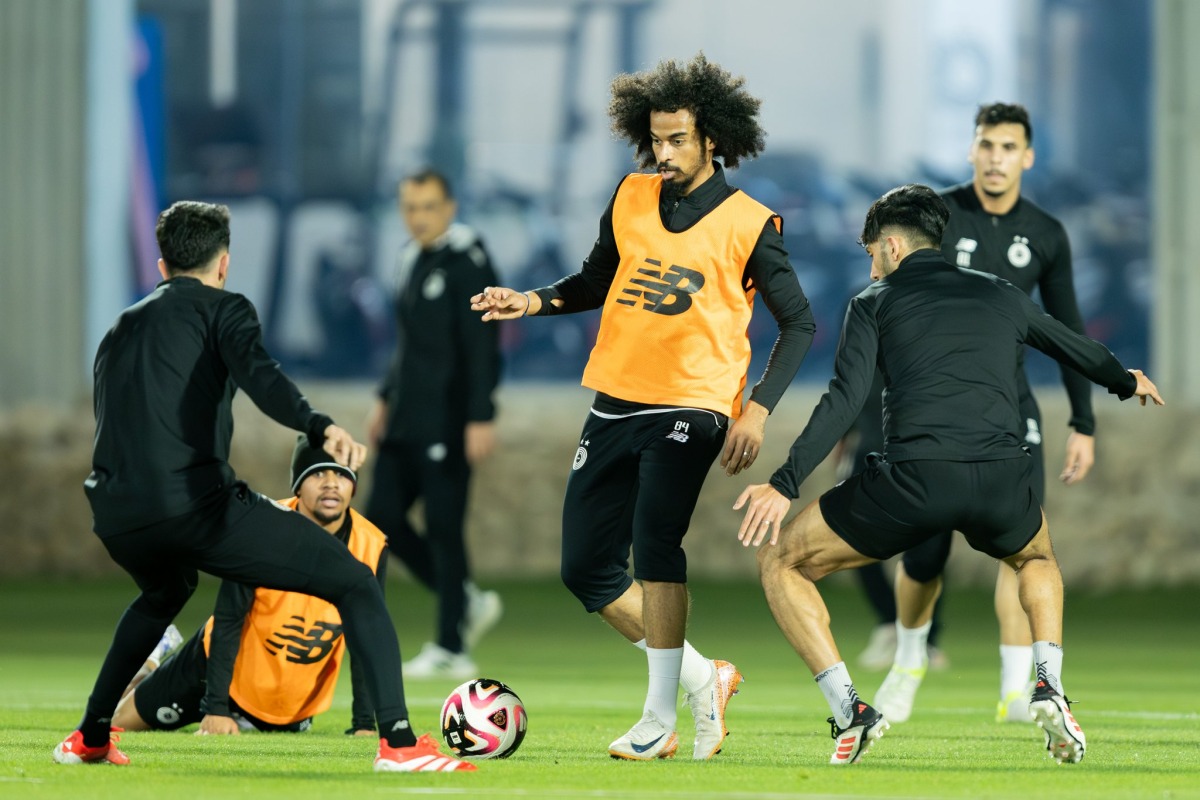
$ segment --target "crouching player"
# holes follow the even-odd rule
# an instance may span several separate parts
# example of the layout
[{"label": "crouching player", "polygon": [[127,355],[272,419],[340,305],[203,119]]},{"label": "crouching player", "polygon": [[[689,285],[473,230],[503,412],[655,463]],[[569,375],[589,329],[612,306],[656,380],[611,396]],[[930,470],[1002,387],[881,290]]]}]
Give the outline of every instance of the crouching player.
[{"label": "crouching player", "polygon": [[[201,734],[237,734],[241,730],[300,732],[311,728],[313,716],[329,709],[346,649],[340,616],[332,604],[310,595],[246,586],[225,580],[219,589],[215,611],[204,626],[156,669],[152,658],[136,677],[118,707],[113,724],[128,731],[174,730],[199,722]],[[349,506],[356,489],[357,475],[300,437],[292,459],[291,477],[294,496],[283,503],[343,541],[357,559],[373,568],[382,589],[385,579],[386,536]],[[375,736],[374,708],[360,672],[351,665],[352,719],[348,734]]]}]

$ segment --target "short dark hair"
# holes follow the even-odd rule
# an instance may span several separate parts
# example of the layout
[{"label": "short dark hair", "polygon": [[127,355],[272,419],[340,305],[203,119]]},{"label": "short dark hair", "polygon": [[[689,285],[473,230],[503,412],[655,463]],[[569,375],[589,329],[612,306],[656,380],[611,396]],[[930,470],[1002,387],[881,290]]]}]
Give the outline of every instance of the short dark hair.
[{"label": "short dark hair", "polygon": [[406,175],[401,181],[401,187],[405,183],[425,184],[432,181],[437,183],[442,189],[445,199],[450,200],[454,199],[454,197],[449,180],[443,173],[431,167],[423,167]]},{"label": "short dark hair", "polygon": [[1033,133],[1029,113],[1023,105],[996,102],[996,103],[980,105],[975,120],[976,127],[988,127],[1008,123],[1021,124],[1025,132],[1027,145],[1031,145],[1033,140]]},{"label": "short dark hair", "polygon": [[227,251],[230,244],[230,213],[227,206],[196,201],[178,201],[160,213],[156,224],[155,233],[162,259],[169,273],[189,272],[204,267],[223,251]]},{"label": "short dark hair", "polygon": [[950,212],[942,198],[933,190],[927,186],[919,184],[909,184],[892,189],[874,202],[867,213],[859,244],[865,247],[879,241],[886,230],[895,230],[906,236],[914,248],[931,246],[940,249],[942,237]]},{"label": "short dark hair", "polygon": [[650,115],[652,111],[672,112],[687,109],[694,115],[697,134],[715,143],[714,156],[719,157],[727,167],[736,167],[742,158],[754,158],[765,148],[765,133],[757,121],[761,100],[750,95],[744,88],[745,77],[736,77],[699,53],[688,62],[681,64],[673,60],[662,61],[653,70],[616,76],[611,86],[611,98],[608,110],[612,131],[635,147],[635,160],[644,168],[655,164],[650,131]]}]

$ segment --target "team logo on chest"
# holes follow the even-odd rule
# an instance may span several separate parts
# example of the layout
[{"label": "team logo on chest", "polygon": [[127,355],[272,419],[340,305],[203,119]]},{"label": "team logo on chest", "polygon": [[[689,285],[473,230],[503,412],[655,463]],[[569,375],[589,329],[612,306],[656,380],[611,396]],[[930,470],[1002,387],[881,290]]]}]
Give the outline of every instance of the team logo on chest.
[{"label": "team logo on chest", "polygon": [[312,664],[321,661],[332,651],[333,646],[342,635],[342,625],[318,620],[309,627],[303,617],[292,615],[289,620],[267,638],[264,643],[265,650],[272,655],[282,654],[288,662],[303,664]]},{"label": "team logo on chest", "polygon": [[1012,266],[1018,268],[1023,268],[1029,265],[1032,259],[1032,253],[1026,237],[1018,236],[1014,236],[1013,242],[1009,247],[1007,251],[1007,258]]},{"label": "team logo on chest", "polygon": [[446,281],[445,274],[440,270],[435,270],[429,274],[422,286],[422,294],[426,300],[434,300],[440,297],[444,293],[446,286]]},{"label": "team logo on chest", "polygon": [[[665,270],[642,267],[637,270],[639,277],[630,278],[629,285],[620,291],[631,299],[617,298],[616,303],[634,307],[640,298],[643,309],[663,315],[677,315],[686,312],[692,305],[692,296],[704,286],[705,278],[700,272],[676,264]],[[646,258],[645,263],[661,269],[662,261]]]},{"label": "team logo on chest", "polygon": [[977,250],[978,246],[977,240],[963,237],[959,239],[955,246],[957,252],[956,265],[965,268],[969,268],[971,264],[971,255]]}]

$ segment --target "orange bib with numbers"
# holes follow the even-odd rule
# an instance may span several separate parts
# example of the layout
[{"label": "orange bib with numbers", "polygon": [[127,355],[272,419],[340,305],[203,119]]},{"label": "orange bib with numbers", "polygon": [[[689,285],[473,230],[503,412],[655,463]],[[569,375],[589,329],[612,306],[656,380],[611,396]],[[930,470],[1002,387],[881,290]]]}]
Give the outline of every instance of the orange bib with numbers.
[{"label": "orange bib with numbers", "polygon": [[621,260],[604,304],[598,336],[583,376],[582,385],[624,400],[641,403],[703,408],[738,418],[751,354],[747,330],[752,315],[754,290],[743,285],[744,269],[767,221],[777,217],[771,210],[737,190],[689,228],[676,234],[663,227],[658,208],[662,180],[659,175],[630,174],[619,187],[613,206],[613,230]]},{"label": "orange bib with numbers", "polygon": [[[330,706],[345,649],[340,616],[333,604],[313,596],[258,587],[244,624],[228,695],[245,711],[266,722],[282,725],[297,722],[327,710]],[[352,526],[348,547],[353,555],[376,571],[387,539],[378,528],[351,509]],[[205,628],[204,647],[208,653],[213,621],[210,616]],[[294,497],[280,502],[294,510],[300,501]]]}]

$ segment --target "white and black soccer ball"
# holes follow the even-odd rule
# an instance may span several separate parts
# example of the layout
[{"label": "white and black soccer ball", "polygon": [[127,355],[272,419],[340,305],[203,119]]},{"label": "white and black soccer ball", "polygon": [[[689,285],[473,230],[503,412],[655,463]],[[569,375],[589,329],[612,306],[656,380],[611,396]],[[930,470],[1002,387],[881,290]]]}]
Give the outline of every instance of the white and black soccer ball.
[{"label": "white and black soccer ball", "polygon": [[441,715],[443,737],[448,747],[458,756],[481,759],[506,758],[515,752],[525,737],[527,726],[527,716],[523,702],[511,688],[496,680],[481,678],[465,682],[453,690],[444,702]]}]

